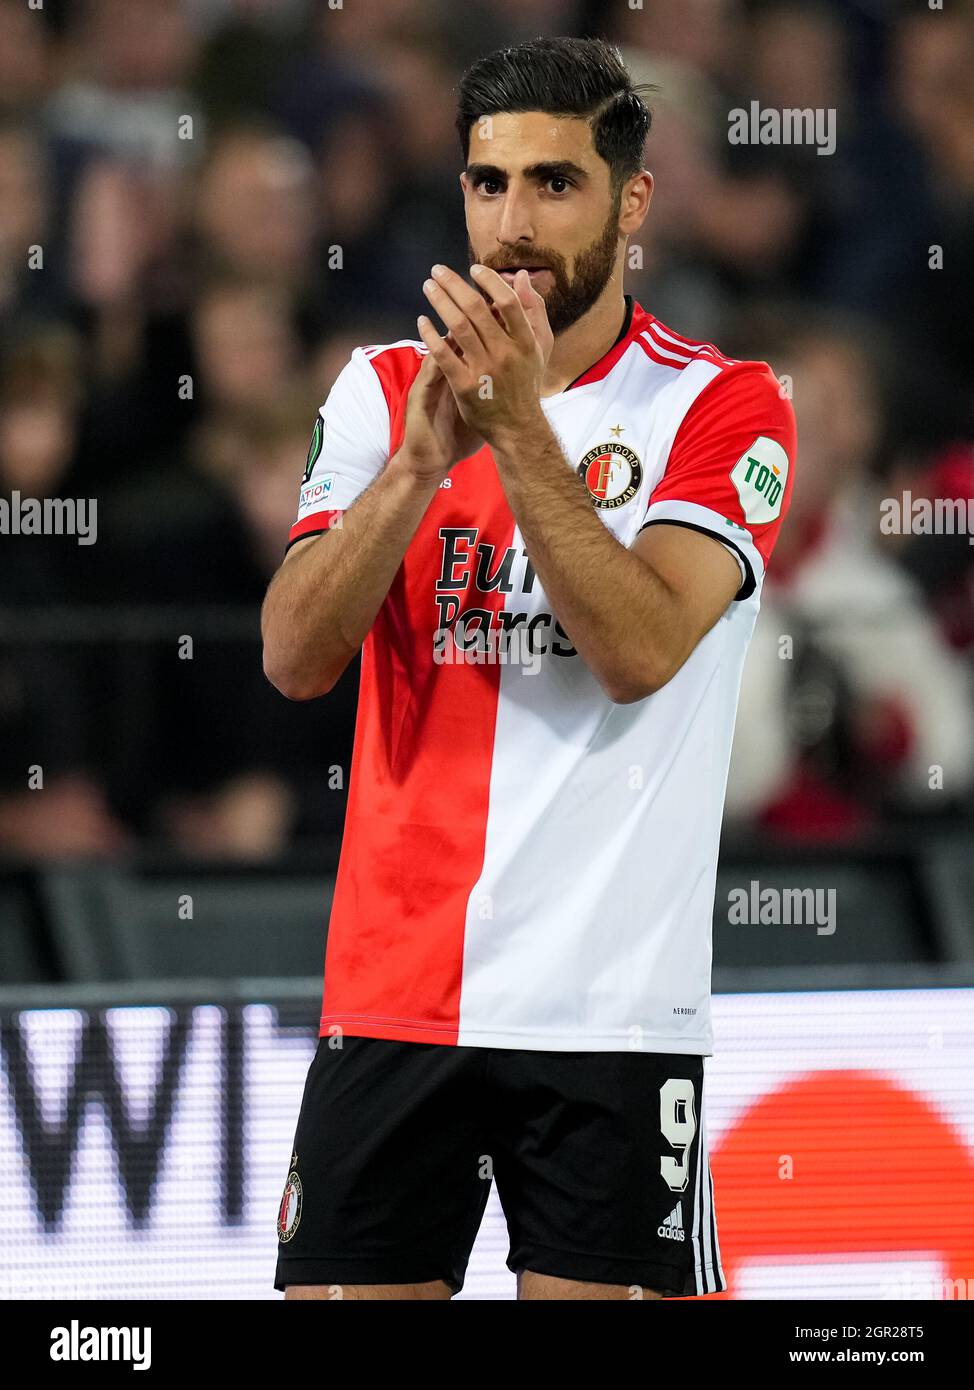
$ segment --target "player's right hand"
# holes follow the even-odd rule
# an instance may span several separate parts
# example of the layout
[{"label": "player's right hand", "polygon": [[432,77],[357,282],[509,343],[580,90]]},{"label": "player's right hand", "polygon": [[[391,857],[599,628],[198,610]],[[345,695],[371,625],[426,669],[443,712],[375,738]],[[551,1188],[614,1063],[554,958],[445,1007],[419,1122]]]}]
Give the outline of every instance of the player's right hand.
[{"label": "player's right hand", "polygon": [[478,451],[485,441],[464,422],[458,410],[450,386],[432,357],[427,353],[408,393],[404,436],[399,462],[423,482],[439,482],[447,475],[454,464]]}]

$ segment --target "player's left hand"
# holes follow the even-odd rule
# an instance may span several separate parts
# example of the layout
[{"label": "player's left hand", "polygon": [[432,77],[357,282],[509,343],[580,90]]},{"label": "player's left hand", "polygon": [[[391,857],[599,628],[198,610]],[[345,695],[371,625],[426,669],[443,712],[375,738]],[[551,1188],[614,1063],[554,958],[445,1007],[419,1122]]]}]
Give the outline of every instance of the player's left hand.
[{"label": "player's left hand", "polygon": [[514,436],[538,416],[542,379],[554,343],[542,295],[535,291],[525,270],[518,273],[512,285],[487,267],[473,265],[470,276],[483,293],[447,267],[437,268],[423,291],[448,328],[448,343],[425,317],[417,321],[422,339],[450,386],[463,420],[490,444]]}]

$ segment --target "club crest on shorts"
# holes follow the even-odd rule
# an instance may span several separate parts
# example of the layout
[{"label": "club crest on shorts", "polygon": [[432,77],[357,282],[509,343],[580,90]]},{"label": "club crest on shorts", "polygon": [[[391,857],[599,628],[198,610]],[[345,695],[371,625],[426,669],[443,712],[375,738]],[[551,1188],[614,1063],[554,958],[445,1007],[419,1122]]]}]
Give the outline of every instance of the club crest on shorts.
[{"label": "club crest on shorts", "polygon": [[632,449],[617,441],[598,444],[587,452],[577,468],[578,475],[585,484],[597,509],[615,509],[624,505],[636,496],[642,477],[642,468],[638,457]]},{"label": "club crest on shorts", "polygon": [[303,1195],[301,1180],[296,1170],[292,1167],[286,1181],[278,1213],[277,1228],[279,1241],[285,1243],[293,1237],[298,1227],[302,1213]]}]

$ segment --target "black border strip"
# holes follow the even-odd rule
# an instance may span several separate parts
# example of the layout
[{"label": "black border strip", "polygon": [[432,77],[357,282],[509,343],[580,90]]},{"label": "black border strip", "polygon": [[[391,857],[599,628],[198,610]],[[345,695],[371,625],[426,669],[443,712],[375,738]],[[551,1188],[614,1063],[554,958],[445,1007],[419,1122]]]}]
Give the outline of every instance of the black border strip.
[{"label": "black border strip", "polygon": [[286,545],[283,553],[287,554],[292,545],[301,540],[324,533],[332,528],[328,526],[320,527],[322,528],[307,531],[289,540]]},{"label": "black border strip", "polygon": [[657,524],[664,524],[684,527],[712,537],[720,543],[730,547],[739,555],[744,565],[747,577],[734,597],[734,601],[742,601],[750,597],[755,592],[756,582],[752,566],[748,557],[735,542],[711,529],[698,524],[666,517],[652,518],[642,525],[638,534],[649,526]]}]

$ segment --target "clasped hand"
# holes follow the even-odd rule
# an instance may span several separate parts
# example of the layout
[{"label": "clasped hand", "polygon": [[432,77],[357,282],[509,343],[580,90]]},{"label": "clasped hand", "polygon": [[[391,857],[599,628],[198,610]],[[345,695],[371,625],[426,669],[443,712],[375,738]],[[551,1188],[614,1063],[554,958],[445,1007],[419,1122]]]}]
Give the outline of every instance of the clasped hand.
[{"label": "clasped hand", "polygon": [[424,283],[424,293],[449,330],[444,339],[423,315],[416,321],[424,344],[450,387],[462,419],[491,445],[515,436],[538,415],[543,376],[554,343],[543,298],[533,287],[527,271],[519,271],[512,285],[491,269],[475,263],[469,273],[484,294],[446,266],[433,266],[432,277]]}]

